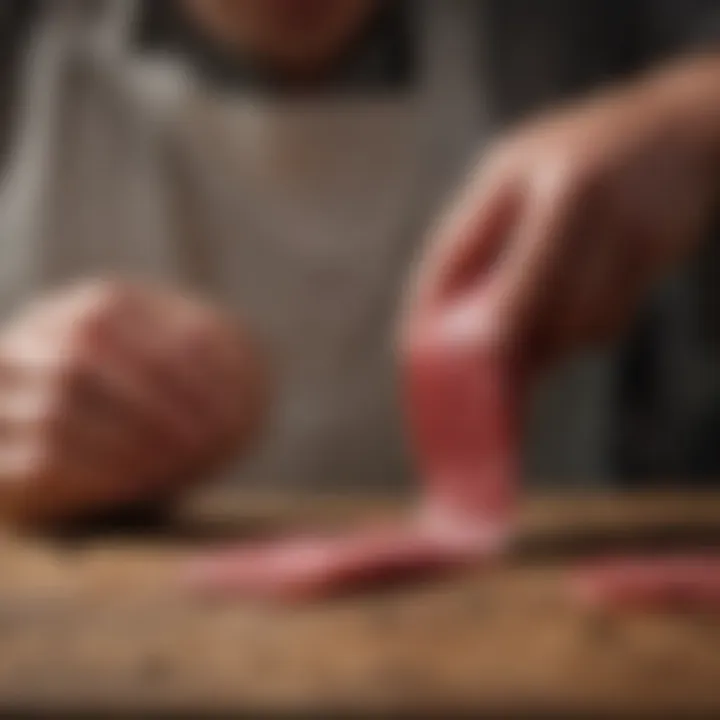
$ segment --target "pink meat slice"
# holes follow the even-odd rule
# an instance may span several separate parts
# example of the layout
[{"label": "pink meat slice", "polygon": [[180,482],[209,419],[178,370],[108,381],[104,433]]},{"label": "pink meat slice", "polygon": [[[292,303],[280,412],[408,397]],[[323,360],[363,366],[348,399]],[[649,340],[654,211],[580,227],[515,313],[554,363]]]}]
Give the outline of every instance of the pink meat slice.
[{"label": "pink meat slice", "polygon": [[441,510],[457,521],[481,527],[505,528],[511,521],[518,489],[518,382],[510,370],[511,366],[500,347],[488,341],[484,342],[457,323],[458,314],[447,313],[437,321],[428,323],[420,328],[408,349],[404,363],[406,420],[412,447],[424,485],[424,503],[436,511]]},{"label": "pink meat slice", "polygon": [[[421,495],[411,516],[400,523],[359,528],[340,535],[314,534],[241,545],[196,559],[189,570],[192,586],[202,592],[287,601],[315,600],[368,588],[379,583],[393,583],[485,564],[502,553],[513,533],[513,512],[517,501],[519,406],[522,388],[499,344],[479,339],[473,328],[473,314],[455,306],[448,312],[422,318],[403,354],[404,398],[410,442],[423,483]],[[572,573],[572,592],[578,601],[608,608],[652,611],[670,609],[720,611],[720,556],[652,558],[617,558],[590,565]]]},{"label": "pink meat slice", "polygon": [[484,534],[434,530],[420,523],[411,522],[405,525],[361,529],[343,536],[309,536],[290,538],[252,547],[246,547],[219,552],[197,563],[194,569],[194,583],[217,594],[292,601],[319,599],[384,583],[393,583],[407,579],[457,569],[492,555],[497,539]]},{"label": "pink meat slice", "polygon": [[398,524],[358,529],[345,535],[289,538],[222,551],[195,561],[191,573],[193,585],[206,592],[287,600],[316,599],[353,591],[373,585],[451,571],[491,559],[501,552],[509,536],[516,493],[517,421],[515,390],[501,353],[453,330],[452,324],[439,317],[423,323],[402,359],[410,440],[424,485],[412,518]]},{"label": "pink meat slice", "polygon": [[720,555],[707,555],[640,558],[642,557],[609,559],[575,571],[572,576],[572,588],[575,595],[581,602],[609,609],[651,611],[705,611],[720,612]]}]

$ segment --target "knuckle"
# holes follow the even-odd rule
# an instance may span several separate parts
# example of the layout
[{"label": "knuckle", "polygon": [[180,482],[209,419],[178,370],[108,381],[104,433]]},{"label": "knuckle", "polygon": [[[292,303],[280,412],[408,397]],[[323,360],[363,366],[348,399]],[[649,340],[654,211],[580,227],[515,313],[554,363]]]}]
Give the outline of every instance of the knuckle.
[{"label": "knuckle", "polygon": [[76,310],[71,321],[71,338],[81,341],[95,337],[98,332],[104,331],[117,315],[123,312],[127,305],[129,298],[129,289],[121,283],[111,280],[96,280],[90,281],[78,290]]},{"label": "knuckle", "polygon": [[84,311],[73,318],[70,322],[68,330],[66,353],[72,358],[76,358],[81,355],[101,337],[106,333],[112,319],[106,314],[93,309]]},{"label": "knuckle", "polygon": [[595,162],[585,160],[581,160],[575,164],[571,171],[568,179],[576,195],[583,199],[592,200],[597,199],[604,190],[606,183],[606,175],[603,170],[602,166]]},{"label": "knuckle", "polygon": [[51,387],[45,393],[38,405],[36,411],[34,426],[38,434],[44,437],[54,433],[64,413],[65,403],[61,393],[55,388]]},{"label": "knuckle", "polygon": [[37,436],[26,442],[19,452],[16,467],[16,476],[18,480],[29,485],[42,483],[51,473],[52,467],[52,452],[49,444],[44,438]]},{"label": "knuckle", "polygon": [[218,345],[221,333],[215,322],[211,319],[206,317],[197,317],[191,321],[181,330],[179,341],[184,351],[188,352],[192,355],[201,355],[206,354]]},{"label": "knuckle", "polygon": [[68,399],[75,396],[87,383],[91,370],[87,355],[79,344],[75,344],[67,347],[64,352],[60,353],[51,371],[50,386],[47,392],[47,406],[56,410],[63,410]]},{"label": "knuckle", "polygon": [[555,178],[556,182],[555,189],[565,197],[582,201],[596,198],[604,185],[604,177],[601,167],[596,163],[586,158],[566,157],[560,159],[557,165]]},{"label": "knuckle", "polygon": [[85,354],[82,347],[78,343],[70,342],[61,348],[59,348],[51,367],[52,378],[64,383],[67,378],[73,377],[77,374],[84,363]]},{"label": "knuckle", "polygon": [[509,134],[496,141],[482,163],[483,173],[502,174],[515,164],[519,151],[520,144],[517,138],[513,135]]},{"label": "knuckle", "polygon": [[85,308],[71,319],[69,322],[67,337],[68,351],[72,353],[79,353],[84,348],[91,344],[105,333],[110,323],[110,318],[108,314],[96,308]]},{"label": "knuckle", "polygon": [[46,394],[43,400],[39,405],[35,424],[37,436],[50,448],[56,448],[66,436],[66,427],[69,419],[70,407],[66,393],[62,392],[58,389],[50,390]]},{"label": "knuckle", "polygon": [[569,157],[550,157],[539,165],[534,180],[534,198],[542,213],[552,218],[553,224],[559,224],[565,231],[555,233],[555,237],[558,241],[565,237],[568,230],[579,227],[588,221],[591,216],[599,212],[603,201],[602,195],[604,178],[595,164],[585,162]]},{"label": "knuckle", "polygon": [[535,180],[537,189],[543,196],[553,199],[561,198],[567,196],[575,186],[579,173],[576,161],[572,158],[563,154],[549,153],[541,159],[536,170]]},{"label": "knuckle", "polygon": [[102,278],[98,278],[86,281],[78,287],[77,294],[82,304],[91,307],[103,307],[111,306],[115,303],[127,293],[127,288],[125,284],[117,280]]}]

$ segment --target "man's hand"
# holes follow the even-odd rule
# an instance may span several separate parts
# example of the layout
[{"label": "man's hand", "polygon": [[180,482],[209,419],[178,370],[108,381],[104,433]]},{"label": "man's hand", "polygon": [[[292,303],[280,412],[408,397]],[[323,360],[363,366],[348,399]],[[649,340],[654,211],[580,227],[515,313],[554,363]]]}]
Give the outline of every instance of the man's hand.
[{"label": "man's hand", "polygon": [[456,309],[454,327],[488,336],[490,341],[511,349],[525,370],[531,373],[573,351],[616,338],[631,319],[641,299],[664,273],[690,253],[710,218],[718,186],[718,149],[720,145],[720,59],[697,59],[626,88],[614,90],[581,105],[558,111],[518,129],[488,153],[458,202],[432,237],[429,250],[422,260],[410,302],[407,333],[424,324],[430,311]]},{"label": "man's hand", "polygon": [[265,387],[260,364],[239,329],[229,320],[200,303],[167,291],[95,280],[41,300],[17,317],[0,335],[0,515],[12,522],[36,524],[67,520],[91,512],[164,495],[206,471],[246,443],[258,427],[265,402]]}]

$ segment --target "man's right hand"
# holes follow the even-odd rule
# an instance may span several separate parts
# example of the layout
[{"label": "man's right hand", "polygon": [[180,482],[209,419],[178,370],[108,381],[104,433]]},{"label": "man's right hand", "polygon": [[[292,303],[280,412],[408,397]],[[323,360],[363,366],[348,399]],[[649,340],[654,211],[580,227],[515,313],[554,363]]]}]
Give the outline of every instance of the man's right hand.
[{"label": "man's right hand", "polygon": [[411,347],[418,327],[424,335],[429,313],[442,316],[458,342],[502,349],[519,374],[531,378],[579,353],[619,340],[654,287],[693,253],[705,235],[717,206],[720,147],[720,55],[689,59],[622,87],[607,89],[600,94],[526,122],[487,151],[451,211],[436,228],[414,279],[401,341]]},{"label": "man's right hand", "polygon": [[0,333],[0,516],[14,524],[44,524],[68,520],[84,514],[166,495],[204,472],[240,448],[256,432],[265,404],[264,371],[239,327],[204,304],[167,291],[107,281],[91,281],[49,296],[28,307]]}]

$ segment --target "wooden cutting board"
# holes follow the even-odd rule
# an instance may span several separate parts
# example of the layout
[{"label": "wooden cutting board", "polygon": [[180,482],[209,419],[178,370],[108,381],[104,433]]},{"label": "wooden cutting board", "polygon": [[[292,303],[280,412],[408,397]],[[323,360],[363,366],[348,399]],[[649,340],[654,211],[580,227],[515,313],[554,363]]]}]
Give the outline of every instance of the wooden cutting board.
[{"label": "wooden cutting board", "polygon": [[529,502],[522,512],[522,535],[515,553],[499,567],[450,580],[304,607],[267,607],[245,602],[213,603],[191,596],[182,585],[179,569],[189,552],[232,539],[313,523],[343,526],[357,519],[394,514],[399,504],[360,499],[264,498],[221,493],[200,499],[166,526],[134,534],[106,533],[63,539],[0,538],[0,712],[16,717],[32,714],[98,712],[151,717],[174,710],[203,717],[244,714],[251,717],[303,710],[313,714],[394,712],[401,715],[430,710],[527,716],[608,712],[616,715],[705,713],[720,716],[720,617],[658,617],[608,616],[574,607],[563,592],[566,567],[584,556],[620,550],[671,547],[720,547],[720,496],[623,496],[544,498]]}]

